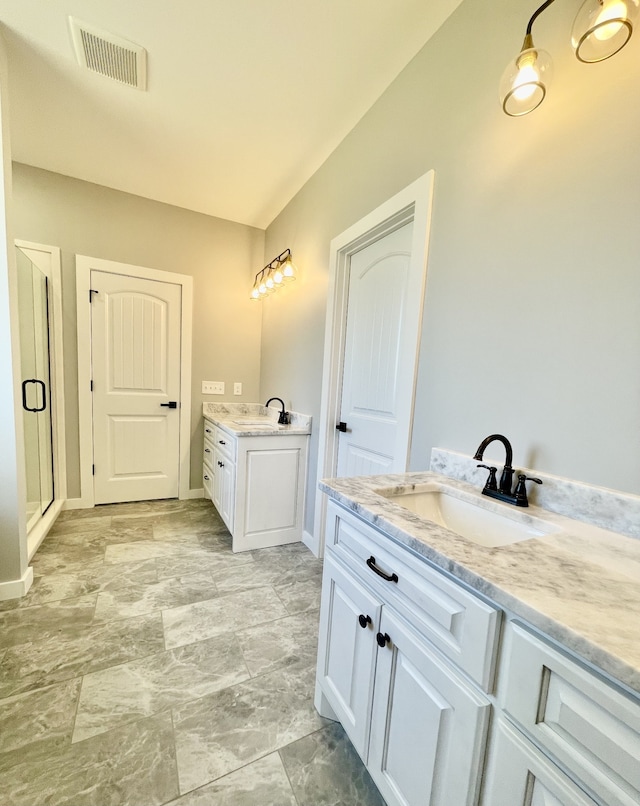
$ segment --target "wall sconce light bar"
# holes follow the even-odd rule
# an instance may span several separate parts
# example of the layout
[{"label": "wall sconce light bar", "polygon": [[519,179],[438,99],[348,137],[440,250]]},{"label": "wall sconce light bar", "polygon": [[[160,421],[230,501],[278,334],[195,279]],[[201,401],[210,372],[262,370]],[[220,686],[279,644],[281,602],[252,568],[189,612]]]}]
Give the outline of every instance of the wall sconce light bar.
[{"label": "wall sconce light bar", "polygon": [[[571,39],[576,56],[581,62],[590,63],[604,60],[618,52],[630,39],[640,0],[585,0],[574,21]],[[503,74],[500,84],[500,97],[503,110],[508,116],[521,116],[529,113],[539,106],[545,98],[552,73],[552,60],[547,52],[535,47],[532,36],[532,26],[537,17],[556,0],[546,0],[530,18],[521,50],[517,57],[509,63]]]},{"label": "wall sconce light bar", "polygon": [[255,279],[250,295],[251,300],[260,300],[287,284],[295,280],[297,276],[297,268],[292,260],[291,251],[288,247],[256,274]]}]

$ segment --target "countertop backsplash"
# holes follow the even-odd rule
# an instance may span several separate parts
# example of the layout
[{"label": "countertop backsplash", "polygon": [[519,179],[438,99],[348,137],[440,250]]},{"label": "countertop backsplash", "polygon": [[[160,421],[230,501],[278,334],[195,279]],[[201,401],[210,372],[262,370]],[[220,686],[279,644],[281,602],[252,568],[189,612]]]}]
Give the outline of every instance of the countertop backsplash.
[{"label": "countertop backsplash", "polygon": [[[539,471],[514,465],[515,474],[522,473],[542,479],[543,485],[528,484],[529,500],[544,509],[635,538],[640,538],[640,496],[630,494],[567,479]],[[471,456],[440,448],[433,448],[431,456],[430,470],[445,476],[467,482],[482,489],[486,481],[487,471],[476,466],[480,463]],[[504,461],[495,461],[499,473]],[[494,460],[485,460],[486,464],[492,464]]]},{"label": "countertop backsplash", "polygon": [[[236,416],[265,416],[277,423],[280,409],[272,406],[268,407],[258,403],[223,403],[205,402],[203,405],[203,416],[207,416],[213,419],[224,419]],[[290,419],[290,425],[292,429],[310,429],[312,419],[311,415],[302,414],[298,412],[289,411]]]}]

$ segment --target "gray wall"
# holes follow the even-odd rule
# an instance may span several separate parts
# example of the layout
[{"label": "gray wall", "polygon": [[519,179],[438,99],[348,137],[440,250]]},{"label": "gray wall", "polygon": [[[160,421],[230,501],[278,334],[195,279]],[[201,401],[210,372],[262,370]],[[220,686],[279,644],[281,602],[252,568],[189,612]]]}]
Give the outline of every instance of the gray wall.
[{"label": "gray wall", "polygon": [[[515,463],[623,491],[640,492],[640,225],[640,35],[611,60],[595,65],[580,65],[570,48],[569,35],[577,4],[553,4],[534,25],[534,41],[553,55],[556,77],[542,106],[529,116],[514,120],[501,113],[497,87],[506,62],[517,54],[533,6],[523,0],[466,0],[266,231],[266,256],[290,246],[301,272],[301,280],[263,303],[261,395],[277,393],[317,419],[311,453],[309,504],[315,496],[318,424],[330,240],[424,172],[435,168],[435,193],[411,467],[427,468],[433,445],[472,454],[483,437],[497,430],[513,441]],[[313,507],[308,506],[306,528],[311,531]]]},{"label": "gray wall", "polygon": [[[258,398],[261,310],[248,296],[255,271],[263,265],[264,234],[261,230],[211,217],[20,164],[13,164],[13,203],[16,237],[59,247],[62,251],[66,425],[67,433],[68,498],[80,496],[79,470],[75,274],[75,255],[80,254],[189,275],[194,278],[191,488],[201,488],[202,400],[255,402]],[[202,398],[201,380],[224,380],[227,395]],[[237,398],[232,395],[234,381],[243,381],[243,395]]]}]

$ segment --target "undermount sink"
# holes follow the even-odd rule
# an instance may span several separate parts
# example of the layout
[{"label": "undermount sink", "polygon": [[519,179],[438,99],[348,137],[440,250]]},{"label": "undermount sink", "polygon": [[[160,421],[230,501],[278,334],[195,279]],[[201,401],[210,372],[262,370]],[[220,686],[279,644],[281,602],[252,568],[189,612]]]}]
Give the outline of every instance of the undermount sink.
[{"label": "undermount sink", "polygon": [[233,421],[235,424],[243,426],[258,426],[265,429],[277,429],[279,425],[268,418],[264,417],[265,418],[241,418]]},{"label": "undermount sink", "polygon": [[438,482],[432,482],[402,491],[379,489],[376,493],[425,519],[436,523],[475,543],[487,547],[499,547],[559,532],[561,528],[552,523],[516,510],[496,511],[495,507],[507,508],[509,504],[494,504],[476,496]]}]

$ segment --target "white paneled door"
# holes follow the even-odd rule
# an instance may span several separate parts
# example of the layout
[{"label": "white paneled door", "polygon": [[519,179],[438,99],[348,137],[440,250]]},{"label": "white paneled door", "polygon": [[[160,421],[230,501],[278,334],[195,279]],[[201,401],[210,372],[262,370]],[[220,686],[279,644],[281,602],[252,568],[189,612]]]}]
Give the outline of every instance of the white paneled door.
[{"label": "white paneled door", "polygon": [[94,490],[96,504],[177,497],[179,481],[179,429],[181,330],[181,287],[175,284],[93,270],[91,274],[91,345],[93,401]]},{"label": "white paneled door", "polygon": [[407,307],[421,307],[421,299],[411,299],[411,257],[413,222],[410,222],[352,255],[350,261],[350,272],[343,372],[337,474],[343,476],[367,475],[405,470],[407,458],[406,432],[398,433],[398,407],[413,396],[418,317],[407,315]]}]

